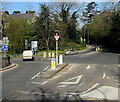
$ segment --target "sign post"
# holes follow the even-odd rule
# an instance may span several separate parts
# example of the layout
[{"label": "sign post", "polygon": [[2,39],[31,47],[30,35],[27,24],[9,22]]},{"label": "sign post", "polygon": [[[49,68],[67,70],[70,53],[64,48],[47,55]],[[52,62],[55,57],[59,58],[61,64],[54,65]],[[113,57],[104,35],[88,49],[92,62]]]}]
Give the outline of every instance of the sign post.
[{"label": "sign post", "polygon": [[60,36],[56,33],[56,35],[54,35],[54,37],[56,40],[56,65],[58,65],[58,40]]}]

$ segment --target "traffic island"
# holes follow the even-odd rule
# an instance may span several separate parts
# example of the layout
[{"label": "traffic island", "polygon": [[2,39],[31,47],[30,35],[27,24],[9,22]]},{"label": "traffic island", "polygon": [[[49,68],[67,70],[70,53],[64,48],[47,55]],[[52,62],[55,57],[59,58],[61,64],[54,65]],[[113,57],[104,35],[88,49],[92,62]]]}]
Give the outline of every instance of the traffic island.
[{"label": "traffic island", "polygon": [[52,70],[50,65],[45,72],[41,73],[41,78],[49,79],[50,78],[56,74],[68,65],[69,64],[64,63],[59,65],[54,69],[53,68]]},{"label": "traffic island", "polygon": [[16,66],[16,64],[12,64],[14,63],[10,64],[9,66],[2,68],[0,68],[0,72],[3,71],[10,69]]}]

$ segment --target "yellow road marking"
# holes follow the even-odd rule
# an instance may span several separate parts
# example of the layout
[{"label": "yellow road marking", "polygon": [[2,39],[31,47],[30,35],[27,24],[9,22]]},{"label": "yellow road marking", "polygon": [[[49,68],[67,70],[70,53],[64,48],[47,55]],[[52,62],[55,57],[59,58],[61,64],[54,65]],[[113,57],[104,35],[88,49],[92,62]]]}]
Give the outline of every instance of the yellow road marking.
[{"label": "yellow road marking", "polygon": [[2,71],[0,71],[0,72],[4,72],[14,69],[18,67],[18,64],[15,64],[17,65],[12,68],[6,69]]}]

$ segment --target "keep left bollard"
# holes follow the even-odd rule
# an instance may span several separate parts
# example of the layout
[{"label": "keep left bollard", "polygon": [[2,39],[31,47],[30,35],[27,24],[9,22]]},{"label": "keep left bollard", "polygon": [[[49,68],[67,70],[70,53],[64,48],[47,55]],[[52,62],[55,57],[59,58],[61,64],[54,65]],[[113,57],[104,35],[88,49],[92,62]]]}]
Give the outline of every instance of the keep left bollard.
[{"label": "keep left bollard", "polygon": [[59,55],[59,64],[63,64],[63,55]]},{"label": "keep left bollard", "polygon": [[51,58],[51,69],[55,69],[56,67],[56,65],[55,58]]},{"label": "keep left bollard", "polygon": [[48,57],[51,58],[51,53],[48,53]]},{"label": "keep left bollard", "polygon": [[100,47],[98,47],[98,51],[100,51]]},{"label": "keep left bollard", "polygon": [[46,52],[43,53],[43,58],[46,58]]}]

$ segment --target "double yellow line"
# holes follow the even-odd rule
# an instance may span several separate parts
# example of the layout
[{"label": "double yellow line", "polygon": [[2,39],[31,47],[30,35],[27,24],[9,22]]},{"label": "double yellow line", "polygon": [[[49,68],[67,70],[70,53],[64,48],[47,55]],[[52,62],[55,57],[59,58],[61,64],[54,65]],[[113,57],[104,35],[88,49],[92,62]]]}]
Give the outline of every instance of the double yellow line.
[{"label": "double yellow line", "polygon": [[18,64],[15,64],[15,66],[11,68],[7,68],[0,71],[0,72],[4,72],[14,69],[18,67]]}]

